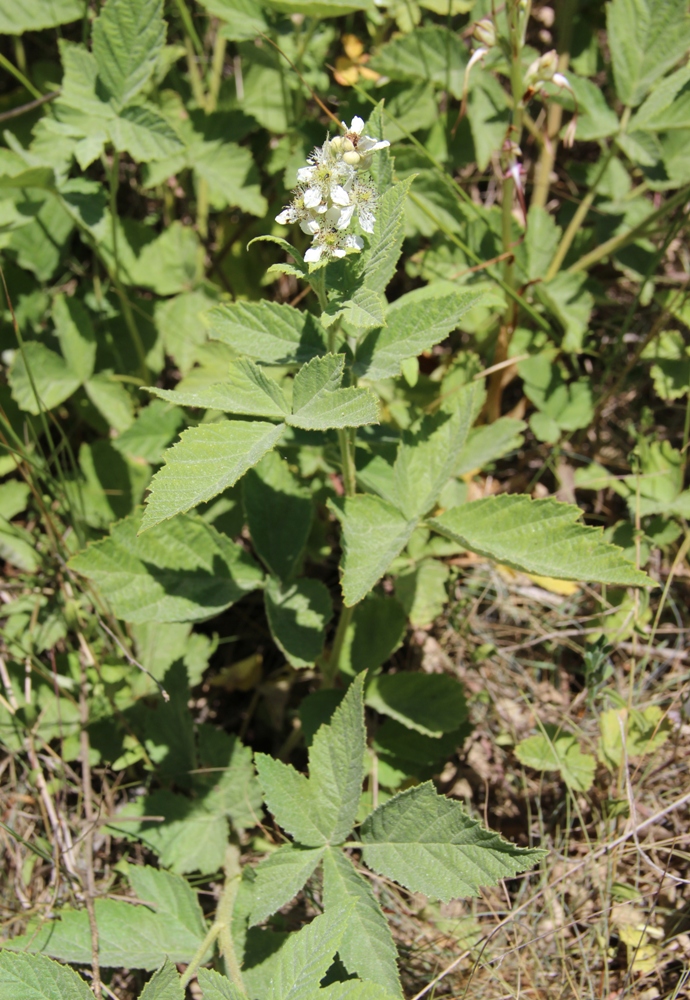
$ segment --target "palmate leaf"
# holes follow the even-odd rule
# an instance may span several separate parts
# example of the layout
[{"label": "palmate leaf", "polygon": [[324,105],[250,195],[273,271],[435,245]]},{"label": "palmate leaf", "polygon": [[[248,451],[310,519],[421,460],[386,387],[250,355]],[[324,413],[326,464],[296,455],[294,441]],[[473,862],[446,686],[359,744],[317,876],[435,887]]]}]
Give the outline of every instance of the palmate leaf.
[{"label": "palmate leaf", "polygon": [[318,320],[310,314],[284,304],[262,301],[258,303],[235,303],[213,309],[209,315],[210,325],[209,336],[227,344],[239,354],[267,364],[303,363],[326,352],[326,334]]},{"label": "palmate leaf", "polygon": [[375,871],[400,883],[413,892],[421,892],[431,897],[447,901],[453,898],[476,896],[480,887],[494,884],[500,879],[512,876],[534,865],[546,853],[540,850],[518,848],[482,827],[478,822],[471,819],[460,804],[437,794],[430,781],[394,796],[368,816],[361,828],[364,862]]},{"label": "palmate leaf", "polygon": [[[206,933],[205,921],[195,892],[183,878],[151,867],[128,866],[127,873],[137,899],[147,905],[135,905],[121,900],[99,899],[94,903],[99,934],[99,954],[101,967],[156,970],[167,958],[173,962],[189,962],[203,941]],[[85,909],[73,910],[61,909],[59,920],[47,921],[29,927],[26,934],[5,942],[4,948],[13,951],[47,955],[64,961],[91,966],[91,939],[88,915]],[[22,994],[15,993],[11,1000],[17,1000]],[[59,993],[55,1000],[65,1000]],[[35,1000],[44,1000],[39,993]],[[45,1000],[54,1000],[49,994]]]},{"label": "palmate leaf", "polygon": [[491,558],[519,570],[559,579],[607,583],[623,586],[648,586],[653,582],[624,557],[623,550],[604,541],[601,530],[578,523],[582,512],[578,507],[549,499],[533,499],[529,496],[504,494],[478,500],[452,509],[428,522],[434,530],[477,553]]},{"label": "palmate leaf", "polygon": [[400,375],[402,362],[408,358],[415,357],[441,341],[458,326],[461,317],[478,304],[483,297],[481,292],[463,291],[437,298],[428,296],[424,288],[422,297],[414,292],[404,295],[388,308],[386,315],[386,326],[373,331],[367,335],[358,347],[353,368],[357,376],[374,381]]},{"label": "palmate leaf", "polygon": [[93,995],[86,983],[75,971],[44,956],[38,955],[15,954],[7,950],[0,952],[0,1000],[70,1000],[93,1000]]},{"label": "palmate leaf", "polygon": [[167,960],[163,966],[153,975],[142,991],[139,1000],[184,1000],[185,991],[181,984],[181,979],[174,964]]},{"label": "palmate leaf", "polygon": [[94,56],[98,66],[98,73],[114,106],[121,108],[130,102],[143,88],[152,74],[165,39],[165,26],[162,0],[108,0],[94,24],[92,39]]},{"label": "palmate leaf", "polygon": [[93,581],[110,604],[116,617],[135,623],[190,621],[204,619],[219,613],[244,595],[262,584],[263,574],[251,557],[240,547],[195,515],[178,517],[174,522],[156,527],[144,535],[138,535],[142,514],[138,512],[112,526],[110,535],[101,541],[93,542],[69,561],[70,568]]},{"label": "palmate leaf", "polygon": [[249,918],[251,926],[260,923],[294,898],[311,876],[324,855],[325,847],[307,848],[291,844],[284,844],[276,851],[261,861],[254,870],[255,878],[253,885],[253,906]]},{"label": "palmate leaf", "polygon": [[392,996],[401,996],[401,990],[397,966],[397,953],[387,921],[375,897],[368,881],[356,871],[349,859],[339,849],[327,848],[323,862],[324,879],[323,896],[325,913],[350,908],[350,916],[339,950],[339,954],[347,970],[381,986]]},{"label": "palmate leaf", "polygon": [[198,425],[183,432],[179,442],[166,453],[166,464],[154,477],[141,527],[143,531],[212,498],[235,483],[270,450],[277,444],[284,431],[285,424],[276,425],[261,421],[224,420],[215,423]]}]

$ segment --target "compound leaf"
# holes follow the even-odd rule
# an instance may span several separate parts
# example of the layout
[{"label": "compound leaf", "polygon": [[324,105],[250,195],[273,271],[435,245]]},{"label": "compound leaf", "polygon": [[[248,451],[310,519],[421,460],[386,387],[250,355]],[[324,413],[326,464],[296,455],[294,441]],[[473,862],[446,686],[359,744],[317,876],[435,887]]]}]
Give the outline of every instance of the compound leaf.
[{"label": "compound leaf", "polygon": [[164,390],[152,386],[147,390],[162,398],[179,405],[210,408],[239,415],[284,419],[290,408],[281,389],[276,381],[265,374],[259,366],[247,359],[242,359],[232,364],[225,380],[195,391]]},{"label": "compound leaf", "polygon": [[376,397],[366,389],[351,388],[341,388],[344,371],[345,355],[328,354],[322,357],[315,358],[303,366],[295,378],[293,386],[293,414],[286,419],[289,424],[303,429],[322,430],[332,428],[354,427],[378,422],[378,407]]},{"label": "compound leaf", "polygon": [[253,906],[250,916],[250,925],[258,924],[293,899],[313,873],[324,854],[325,848],[304,848],[298,845],[284,844],[279,849],[262,860],[254,870],[255,878],[253,885]]},{"label": "compound leaf", "polygon": [[582,512],[578,507],[549,499],[533,499],[529,496],[503,494],[474,501],[447,511],[429,522],[434,529],[470,550],[508,565],[515,569],[553,578],[579,581],[583,580],[627,586],[651,585],[650,579],[625,558],[623,550],[604,541],[601,530],[578,523]]},{"label": "compound leaf", "polygon": [[307,777],[294,769],[291,765],[285,764],[266,754],[255,754],[255,764],[266,804],[279,824],[297,841],[303,845],[311,847],[319,847],[327,843],[327,839],[322,831],[318,820],[319,804],[314,794],[313,787]]},{"label": "compound leaf", "polygon": [[394,274],[401,251],[404,234],[404,207],[406,198],[414,178],[410,178],[392,186],[382,196],[378,206],[374,230],[369,248],[363,253],[362,272],[365,276],[364,281],[368,290],[383,294]]},{"label": "compound leaf", "polygon": [[210,324],[209,337],[227,343],[237,353],[267,364],[302,363],[326,352],[326,334],[316,317],[285,304],[263,301],[258,303],[235,303],[213,309],[209,314]]},{"label": "compound leaf", "polygon": [[471,819],[460,804],[437,794],[430,781],[394,796],[369,815],[361,827],[364,862],[375,871],[400,883],[413,892],[419,892],[444,901],[459,897],[477,896],[480,887],[495,884],[499,879],[512,876],[534,865],[546,852],[534,849],[521,849],[486,830],[476,821]]},{"label": "compound leaf", "polygon": [[138,535],[142,515],[140,511],[113,525],[109,536],[88,546],[70,560],[70,568],[94,581],[110,604],[116,617],[135,623],[190,621],[209,618],[228,607],[244,595],[262,584],[263,574],[251,557],[240,547],[195,515],[182,516],[168,524],[156,526],[144,535]]},{"label": "compound leaf", "polygon": [[325,854],[323,865],[324,878],[323,897],[325,912],[351,907],[350,916],[339,950],[339,954],[347,970],[382,986],[391,996],[401,996],[401,990],[397,966],[397,953],[387,921],[367,880],[356,871],[351,862],[339,849],[328,848]]},{"label": "compound leaf", "polygon": [[284,424],[275,425],[260,421],[223,420],[215,423],[198,425],[183,432],[178,443],[166,453],[166,464],[153,478],[141,529],[146,530],[161,522],[212,498],[235,483],[270,450],[276,445],[284,430]]}]

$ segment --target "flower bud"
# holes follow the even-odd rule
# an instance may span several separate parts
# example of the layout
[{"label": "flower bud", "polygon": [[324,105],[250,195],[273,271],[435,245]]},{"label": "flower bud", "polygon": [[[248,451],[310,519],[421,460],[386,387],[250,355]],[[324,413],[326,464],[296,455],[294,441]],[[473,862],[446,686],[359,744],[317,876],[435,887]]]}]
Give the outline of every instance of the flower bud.
[{"label": "flower bud", "polygon": [[487,49],[494,47],[497,41],[495,27],[491,18],[485,17],[475,23],[473,29],[473,35],[474,39]]},{"label": "flower bud", "polygon": [[530,87],[541,82],[546,82],[552,80],[558,69],[558,55],[556,50],[549,50],[533,62],[528,69],[525,78],[525,86]]}]

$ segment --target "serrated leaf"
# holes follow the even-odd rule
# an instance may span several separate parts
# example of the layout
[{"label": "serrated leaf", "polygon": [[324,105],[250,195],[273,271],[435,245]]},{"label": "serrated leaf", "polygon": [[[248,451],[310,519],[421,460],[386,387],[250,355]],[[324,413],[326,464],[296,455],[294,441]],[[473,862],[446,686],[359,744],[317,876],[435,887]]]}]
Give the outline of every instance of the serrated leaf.
[{"label": "serrated leaf", "polygon": [[15,954],[4,949],[0,954],[0,1000],[93,1000],[93,994],[83,979],[73,970],[41,955]]},{"label": "serrated leaf", "polygon": [[203,142],[193,156],[192,164],[195,174],[207,183],[211,204],[217,209],[238,205],[245,212],[261,217],[267,213],[267,203],[262,194],[252,155],[250,150],[231,142]]},{"label": "serrated leaf", "polygon": [[286,419],[290,425],[304,429],[320,430],[332,428],[354,427],[378,422],[378,407],[376,397],[366,389],[350,388],[341,388],[344,373],[345,359],[344,355],[327,354],[313,359],[301,368],[293,382],[293,414]]},{"label": "serrated leaf", "polygon": [[237,353],[267,364],[302,363],[326,352],[326,337],[325,332],[315,317],[285,304],[263,301],[258,303],[235,303],[213,309],[209,315],[210,327],[208,336],[228,344]]},{"label": "serrated leaf", "polygon": [[32,0],[19,4],[14,0],[0,0],[0,34],[19,35],[26,31],[38,31],[81,19],[84,14],[83,0]]},{"label": "serrated leaf", "polygon": [[272,637],[291,665],[296,668],[313,666],[323,651],[325,636],[325,629],[333,614],[332,603],[328,589],[320,580],[303,578],[291,583],[282,584],[275,578],[269,580],[264,593],[266,613]]},{"label": "serrated leaf", "polygon": [[438,25],[419,26],[411,33],[397,37],[380,47],[370,63],[372,69],[391,79],[415,82],[430,82],[449,90],[458,101],[462,97],[465,69],[468,59],[467,50],[456,33],[446,27]]},{"label": "serrated leaf", "polygon": [[365,276],[366,287],[372,291],[383,294],[394,274],[401,251],[404,234],[404,206],[413,178],[409,178],[388,189],[381,198],[377,209],[375,225],[369,248],[362,254],[362,272]]},{"label": "serrated leaf", "polygon": [[179,442],[166,452],[166,464],[153,478],[141,530],[147,530],[159,523],[210,499],[234,484],[269,451],[277,444],[284,430],[284,424],[275,425],[260,421],[223,420],[215,423],[199,425],[183,432]]},{"label": "serrated leaf", "polygon": [[346,282],[338,294],[333,295],[327,309],[321,317],[323,324],[328,327],[332,326],[337,320],[343,320],[349,327],[353,327],[360,331],[365,331],[375,327],[379,327],[385,323],[386,300],[382,293],[368,288],[364,285],[360,284],[353,287]]},{"label": "serrated leaf", "polygon": [[549,499],[533,499],[529,496],[504,494],[474,501],[448,511],[429,522],[433,529],[473,551],[519,570],[559,579],[607,583],[625,586],[651,586],[650,579],[625,558],[621,549],[604,541],[601,530],[577,523],[582,513],[578,507]]},{"label": "serrated leaf", "polygon": [[350,908],[350,917],[339,950],[339,954],[348,972],[356,974],[363,979],[377,983],[391,996],[401,996],[401,989],[397,966],[397,951],[386,919],[368,881],[357,872],[350,861],[340,850],[329,848],[324,855],[323,868],[324,875],[323,898],[325,913]]},{"label": "serrated leaf", "polygon": [[139,1000],[184,1000],[185,991],[181,984],[181,979],[174,964],[167,960],[163,966],[153,975],[142,991]]},{"label": "serrated leaf", "polygon": [[334,982],[308,995],[304,1000],[391,1000],[400,994],[390,994],[386,989],[375,982],[356,979],[347,979],[349,980]]},{"label": "serrated leaf", "polygon": [[297,932],[289,935],[284,945],[263,964],[262,972],[267,986],[261,1000],[302,1000],[305,994],[315,990],[328,969],[340,945],[349,917],[349,910],[343,910],[335,914],[323,914]]},{"label": "serrated leaf", "polygon": [[291,765],[287,765],[266,754],[255,754],[255,763],[260,783],[263,789],[266,804],[280,825],[299,843],[308,847],[319,847],[324,845],[328,840],[320,828],[317,818],[319,806],[308,778],[294,769]]},{"label": "serrated leaf", "polygon": [[346,839],[354,824],[360,797],[363,778],[363,764],[366,742],[364,719],[363,696],[364,675],[360,674],[351,684],[328,724],[321,727],[314,736],[309,752],[310,782],[319,805],[319,823],[329,843],[338,844]]},{"label": "serrated leaf", "polygon": [[[99,934],[99,955],[101,967],[156,970],[164,960],[188,963],[203,942],[206,932],[205,922],[194,891],[182,877],[148,867],[128,866],[128,875],[136,897],[143,905],[135,905],[121,900],[97,899],[94,904]],[[26,934],[5,943],[5,949],[49,955],[76,964],[91,966],[91,937],[86,909],[76,911],[62,908],[59,920],[49,920],[28,928]],[[16,993],[11,1000],[19,1000]],[[39,994],[36,1000],[44,1000]],[[66,1000],[58,994],[59,1000]]]},{"label": "serrated leaf", "polygon": [[93,543],[70,560],[70,568],[96,583],[118,618],[137,623],[152,621],[173,622],[205,619],[219,613],[251,590],[261,585],[263,577],[260,569],[243,549],[195,515],[179,517],[169,524],[160,525],[143,535],[138,535],[142,514],[138,512],[112,526],[110,535],[101,541]]},{"label": "serrated leaf", "polygon": [[137,161],[143,163],[165,159],[184,149],[183,144],[171,125],[153,105],[144,104],[123,108],[117,116],[108,122],[108,133],[117,152],[127,152]]},{"label": "serrated leaf", "polygon": [[204,1000],[246,1000],[245,995],[227,978],[212,970],[202,968],[198,970],[197,977],[198,983],[202,991]]},{"label": "serrated leaf", "polygon": [[90,318],[86,309],[78,299],[60,294],[54,299],[52,315],[62,354],[70,370],[83,382],[90,378],[93,372],[96,358],[96,337]]},{"label": "serrated leaf", "polygon": [[164,390],[151,386],[148,391],[170,402],[185,406],[210,408],[239,415],[277,418],[283,420],[289,412],[289,407],[281,388],[275,380],[267,376],[259,366],[246,358],[231,364],[226,380],[195,391]]},{"label": "serrated leaf", "polygon": [[[112,377],[112,373],[104,370],[90,377],[84,384],[84,390],[92,403],[111,428],[119,432],[124,432],[134,423],[134,408],[132,396],[128,393],[123,384]],[[113,446],[117,450],[121,450],[113,440]]]},{"label": "serrated leaf", "polygon": [[81,380],[72,370],[60,355],[46,347],[42,342],[29,341],[24,344],[23,351],[16,351],[9,374],[9,378],[13,397],[20,409],[36,415],[43,409],[49,410],[57,406],[71,396],[81,384]]},{"label": "serrated leaf", "polygon": [[353,674],[375,669],[387,660],[402,642],[406,628],[406,614],[399,601],[392,597],[372,594],[356,606],[342,646],[340,660],[340,669],[346,673]]},{"label": "serrated leaf", "polygon": [[544,726],[544,732],[522,740],[515,748],[515,753],[519,761],[525,765],[540,771],[559,771],[567,787],[575,791],[587,792],[593,783],[596,766],[596,760],[592,755],[583,753],[577,740],[572,734],[557,730],[554,726]]},{"label": "serrated leaf", "polygon": [[93,25],[92,36],[93,54],[98,66],[98,74],[115,106],[120,109],[130,102],[144,87],[152,74],[164,42],[166,29],[163,17],[163,0],[108,0]]},{"label": "serrated leaf", "polygon": [[252,469],[246,474],[242,482],[242,493],[247,520],[253,545],[258,555],[271,571],[283,581],[290,579],[296,571],[310,532],[313,514],[313,505],[309,493],[301,487],[291,472],[286,461],[275,452],[270,452]]},{"label": "serrated leaf", "polygon": [[484,296],[481,292],[459,291],[455,294],[439,297],[419,296],[414,292],[403,296],[390,306],[386,314],[386,326],[373,331],[366,336],[357,349],[353,370],[357,376],[374,381],[399,375],[404,359],[415,357],[437,344],[456,328],[462,316],[477,305]]},{"label": "serrated leaf", "polygon": [[[285,239],[268,234],[255,237],[247,244],[247,250],[256,242],[269,242],[279,246],[287,252],[295,261],[295,265],[283,264],[273,265],[273,268],[281,270],[285,269],[285,273],[294,273],[298,276],[307,277],[309,273],[309,268],[300,252]],[[269,77],[274,77],[275,71],[267,67],[262,67],[252,67],[256,72],[256,79],[260,80],[263,70],[267,73]],[[245,110],[260,120],[254,109],[250,110],[245,100]],[[253,82],[251,70],[245,82]],[[270,128],[265,122],[261,122],[265,127]]]},{"label": "serrated leaf", "polygon": [[463,687],[455,678],[445,674],[434,674],[402,672],[394,674],[382,674],[371,679],[366,691],[366,704],[377,711],[399,721],[409,728],[431,737],[438,737],[445,733],[454,731],[467,720],[468,714]]},{"label": "serrated leaf", "polygon": [[347,606],[353,606],[367,594],[384,574],[408,542],[417,524],[417,519],[409,520],[394,506],[381,498],[365,494],[328,502],[328,506],[341,523],[343,551],[341,562],[342,575],[341,579],[344,601]]},{"label": "serrated leaf", "polygon": [[546,852],[534,849],[521,849],[486,830],[476,821],[471,819],[460,804],[437,794],[431,782],[425,782],[390,799],[368,816],[361,828],[364,862],[375,871],[400,883],[413,892],[421,892],[431,897],[445,901],[478,895],[479,887],[495,884],[499,879],[512,876],[533,866]]},{"label": "serrated leaf", "polygon": [[478,469],[485,469],[493,462],[507,454],[518,449],[522,444],[524,439],[522,433],[527,426],[524,421],[502,416],[491,424],[473,428],[469,431],[467,439],[460,454],[457,465],[454,470],[454,475],[459,477]]},{"label": "serrated leaf", "polygon": [[132,459],[156,464],[161,462],[164,450],[169,445],[185,422],[184,414],[179,408],[169,405],[162,401],[154,400],[140,411],[137,419],[111,443],[116,450]]},{"label": "serrated leaf", "polygon": [[405,610],[411,625],[416,628],[429,627],[441,614],[448,600],[447,584],[450,573],[448,565],[436,559],[423,559],[418,564],[399,573],[395,582],[395,594]]},{"label": "serrated leaf", "polygon": [[656,80],[660,78],[684,56],[690,43],[690,21],[685,0],[614,0],[607,7],[608,44],[610,48],[617,94],[624,105],[635,107],[641,102]]},{"label": "serrated leaf", "polygon": [[255,869],[255,880],[253,884],[253,907],[249,918],[251,926],[260,923],[294,898],[313,873],[323,856],[325,848],[304,848],[298,845],[284,844],[279,849],[263,859]]}]

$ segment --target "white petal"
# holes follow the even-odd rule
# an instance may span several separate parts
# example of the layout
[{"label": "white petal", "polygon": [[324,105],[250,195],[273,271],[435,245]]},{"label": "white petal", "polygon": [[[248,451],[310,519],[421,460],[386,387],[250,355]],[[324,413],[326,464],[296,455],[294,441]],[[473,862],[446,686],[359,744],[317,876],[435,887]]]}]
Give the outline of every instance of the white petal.
[{"label": "white petal", "polygon": [[369,209],[360,209],[358,214],[361,228],[366,232],[370,234],[374,233],[375,216]]},{"label": "white petal", "polygon": [[362,238],[356,235],[352,234],[347,236],[343,244],[350,249],[361,250],[363,249],[364,245]]},{"label": "white petal", "polygon": [[[341,258],[346,256],[346,250],[339,247],[335,247],[332,252],[332,256],[337,258]],[[306,260],[306,254],[305,257]]]},{"label": "white petal", "polygon": [[336,223],[336,228],[339,230],[344,230],[349,226],[354,212],[355,206],[351,205],[340,211],[339,218]]},{"label": "white petal", "polygon": [[358,135],[361,134],[364,128],[364,122],[362,118],[358,116],[353,117],[349,131],[357,133]]},{"label": "white petal", "polygon": [[320,227],[319,223],[315,220],[305,220],[300,222],[300,227],[303,232],[309,235],[316,235],[320,231]]},{"label": "white petal", "polygon": [[309,263],[315,263],[319,261],[322,255],[323,251],[323,247],[311,247],[304,253],[304,260]]},{"label": "white petal", "polygon": [[294,209],[290,208],[286,208],[276,217],[275,221],[282,225],[286,225],[294,221],[295,221]]},{"label": "white petal", "polygon": [[349,205],[350,201],[348,193],[343,186],[335,184],[331,189],[330,196],[333,204],[344,207]]},{"label": "white petal", "polygon": [[358,152],[364,154],[368,154],[387,147],[391,145],[388,140],[382,140],[378,141],[368,136],[363,136],[359,141],[357,147]]},{"label": "white petal", "polygon": [[315,168],[312,166],[306,166],[298,169],[297,174],[297,178],[298,182],[303,183],[307,183],[311,182],[315,172]]},{"label": "white petal", "polygon": [[309,187],[304,193],[303,200],[304,198],[304,204],[307,209],[312,209],[316,208],[321,204],[322,198],[320,189],[315,187]]}]

